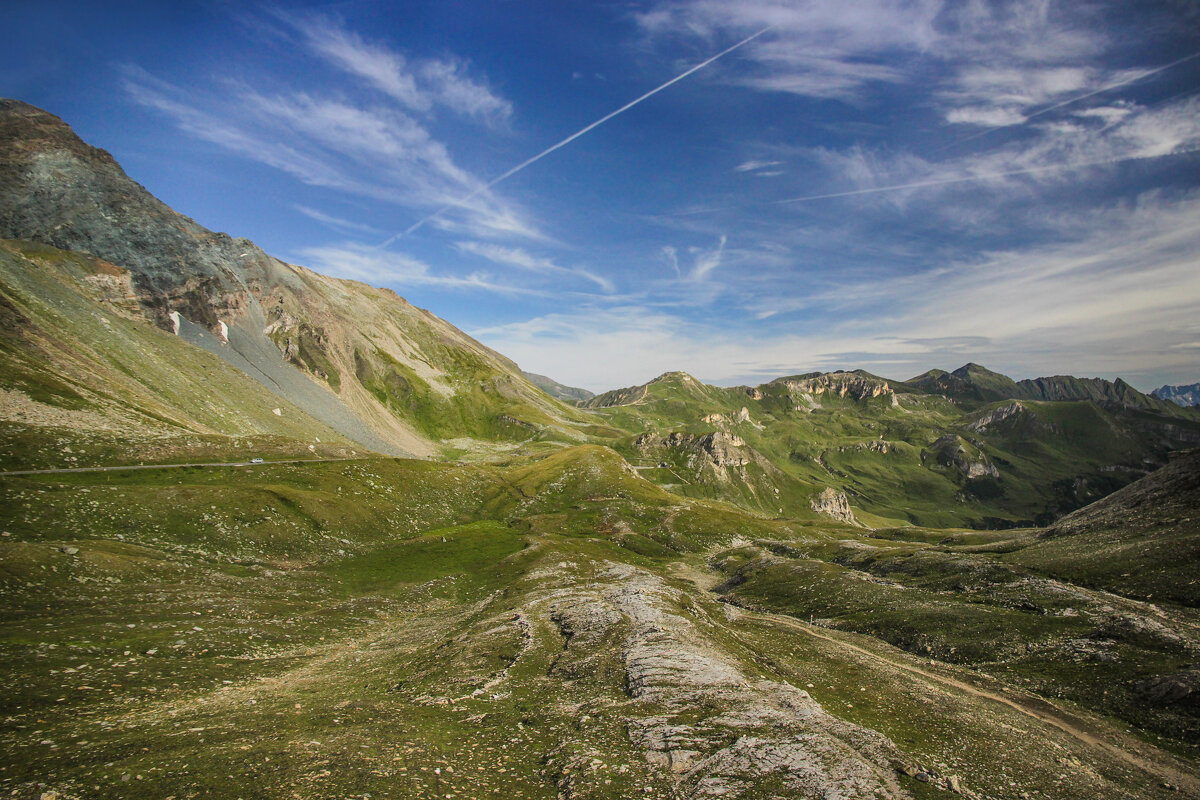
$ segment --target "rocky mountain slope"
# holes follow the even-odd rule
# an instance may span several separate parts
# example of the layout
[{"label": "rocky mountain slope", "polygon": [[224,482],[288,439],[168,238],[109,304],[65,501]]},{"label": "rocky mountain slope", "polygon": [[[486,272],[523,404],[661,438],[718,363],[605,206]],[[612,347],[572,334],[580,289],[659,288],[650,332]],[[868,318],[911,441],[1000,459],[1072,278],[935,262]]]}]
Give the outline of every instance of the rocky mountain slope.
[{"label": "rocky mountain slope", "polygon": [[1040,534],[1040,542],[1026,551],[1026,560],[1074,581],[1147,600],[1157,598],[1195,606],[1200,605],[1200,577],[1196,573],[1196,560],[1200,555],[1200,450],[1195,449],[1174,454],[1166,466],[1102,499],[1059,520]]},{"label": "rocky mountain slope", "polygon": [[525,376],[536,386],[557,399],[570,404],[580,404],[594,397],[594,393],[581,388],[566,386],[546,376],[533,373],[525,372]]},{"label": "rocky mountain slope", "polygon": [[1195,384],[1175,386],[1165,385],[1151,392],[1156,397],[1186,407],[1200,405],[1200,383]]},{"label": "rocky mountain slope", "polygon": [[[782,378],[754,387],[715,388],[683,373],[668,373],[644,385],[602,393],[585,404],[615,428],[636,433],[614,445],[649,479],[683,494],[723,499],[772,516],[796,515],[826,504],[816,499],[826,489],[844,497],[860,518],[876,525],[912,524],[941,526],[1010,527],[1048,522],[1114,490],[1164,463],[1170,451],[1200,444],[1200,415],[1141,394],[1122,382],[1055,378],[1018,383],[971,363],[951,373],[930,373],[908,382],[893,383],[864,371],[815,373]],[[716,452],[717,439],[733,446],[728,458]]]},{"label": "rocky mountain slope", "polygon": [[210,231],[169,209],[129,178],[107,153],[85,144],[59,118],[15,100],[0,100],[0,238],[34,241],[65,251],[87,253],[129,272],[130,295],[147,321],[213,353],[340,435],[376,451],[429,457],[451,447],[470,450],[498,440],[519,441],[540,437],[578,440],[579,415],[534,387],[515,364],[389,291],[323,276],[268,256],[249,241]]}]

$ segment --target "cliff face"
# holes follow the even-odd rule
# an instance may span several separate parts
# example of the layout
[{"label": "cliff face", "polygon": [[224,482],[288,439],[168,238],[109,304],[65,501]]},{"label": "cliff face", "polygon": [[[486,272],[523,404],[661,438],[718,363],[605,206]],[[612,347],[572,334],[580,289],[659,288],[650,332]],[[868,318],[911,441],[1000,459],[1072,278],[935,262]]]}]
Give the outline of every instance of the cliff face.
[{"label": "cliff face", "polygon": [[864,400],[879,397],[894,397],[894,392],[889,383],[882,379],[856,372],[840,372],[816,373],[796,377],[780,379],[777,383],[782,383],[791,393],[815,398],[824,395],[835,396],[842,399]]},{"label": "cliff face", "polygon": [[12,100],[0,101],[0,238],[33,240],[65,250],[89,252],[129,270],[140,301],[160,328],[171,330],[171,310],[214,331],[219,320],[238,317],[246,305],[251,287],[288,282],[288,268],[246,240],[210,231],[166,206],[133,181],[107,152],[87,145],[60,119],[32,106]]}]

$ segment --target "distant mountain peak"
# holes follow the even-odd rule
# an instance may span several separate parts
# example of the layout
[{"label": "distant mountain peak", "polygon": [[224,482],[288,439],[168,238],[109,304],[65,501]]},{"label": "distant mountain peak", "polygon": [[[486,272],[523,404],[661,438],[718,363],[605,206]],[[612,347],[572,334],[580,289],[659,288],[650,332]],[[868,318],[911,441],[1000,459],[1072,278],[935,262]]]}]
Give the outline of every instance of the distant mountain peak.
[{"label": "distant mountain peak", "polygon": [[1165,385],[1152,391],[1152,395],[1160,399],[1182,406],[1187,407],[1200,405],[1200,382],[1188,385]]}]

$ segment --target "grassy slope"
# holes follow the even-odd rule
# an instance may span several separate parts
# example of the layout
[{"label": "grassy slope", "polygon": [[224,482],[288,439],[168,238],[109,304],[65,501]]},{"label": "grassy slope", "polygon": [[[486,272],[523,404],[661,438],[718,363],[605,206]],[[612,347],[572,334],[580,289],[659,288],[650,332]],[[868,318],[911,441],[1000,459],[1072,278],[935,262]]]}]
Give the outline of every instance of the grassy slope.
[{"label": "grassy slope", "polygon": [[352,281],[333,279],[299,267],[288,267],[300,283],[296,288],[281,282],[260,298],[267,314],[269,336],[294,364],[325,383],[361,416],[378,429],[401,428],[434,444],[434,452],[452,453],[447,447],[468,451],[493,449],[497,443],[537,440],[580,441],[591,418],[536,389],[514,363],[477,342],[430,313],[412,306],[393,292]]},{"label": "grassy slope", "polygon": [[248,452],[278,455],[351,454],[352,444],[219,359],[147,323],[127,294],[128,273],[94,258],[31,243],[5,242],[0,243],[0,312],[6,317],[0,328],[0,390],[7,392],[0,453],[4,468],[74,466],[148,460],[220,458]]},{"label": "grassy slope", "polygon": [[[749,673],[806,687],[828,710],[891,735],[914,760],[960,776],[985,796],[1006,796],[1010,780],[1058,798],[1099,796],[1119,786],[1133,797],[1158,797],[1155,778],[1124,771],[1104,755],[996,706],[923,684],[852,652],[747,621],[733,624],[710,597],[671,576],[695,571],[714,550],[723,569],[746,573],[738,596],[807,617],[810,608],[905,647],[909,642],[880,632],[905,618],[921,626],[931,654],[962,663],[995,654],[949,650],[981,638],[980,619],[1040,648],[1098,626],[1096,620],[1040,614],[1010,607],[1027,596],[1060,609],[1062,598],[1011,586],[1011,569],[967,550],[994,542],[995,535],[970,534],[943,542],[869,540],[879,551],[845,545],[857,532],[754,517],[719,504],[681,499],[637,477],[611,450],[587,446],[502,465],[454,465],[386,459],[344,463],[77,474],[0,481],[0,576],[5,594],[0,664],[8,678],[3,713],[0,784],[34,796],[44,787],[92,797],[165,796],[198,792],[242,797],[343,796],[347,793],[424,797],[438,795],[555,797],[569,770],[584,797],[667,796],[671,782],[628,742],[625,719],[639,711],[612,676],[621,642],[610,642],[582,672],[558,663],[559,634],[534,625],[527,638],[515,620],[529,614],[546,583],[593,563],[624,562],[660,575],[688,592],[686,607]],[[1155,642],[1119,641],[1120,668],[1069,663],[1054,673],[1036,653],[1009,665],[992,659],[984,667],[1002,679],[1054,695],[1080,684],[1172,667],[1180,656]],[[1186,749],[1192,733],[1176,716],[1136,720]],[[792,571],[781,581],[747,570],[764,552]],[[877,571],[908,590],[862,580]],[[966,563],[971,589],[953,588]],[[864,639],[890,660],[907,657]],[[925,707],[934,697],[936,725]]]},{"label": "grassy slope", "polygon": [[[718,430],[734,433],[785,474],[770,481],[750,469],[733,480],[716,481],[685,465],[686,457],[670,458],[635,451],[632,436],[616,446],[634,463],[652,468],[665,459],[673,470],[646,470],[645,476],[685,493],[728,500],[758,512],[793,515],[806,512],[809,499],[827,485],[845,491],[866,519],[938,527],[1010,527],[1045,522],[1110,492],[1141,475],[1147,460],[1160,463],[1168,449],[1200,436],[1200,417],[1188,415],[1166,417],[1138,409],[1104,408],[1090,402],[1023,402],[1020,413],[977,430],[969,425],[1010,402],[973,403],[964,407],[936,395],[918,394],[884,395],[857,400],[832,394],[801,395],[781,380],[752,389],[709,387],[681,373],[671,373],[644,386],[601,395],[590,402],[608,424],[634,434],[646,431],[703,434]],[[996,467],[1000,477],[968,479],[961,470],[939,462],[931,446],[945,434],[959,435],[968,449]],[[764,502],[778,489],[780,503]],[[744,407],[750,421],[736,420]]]}]

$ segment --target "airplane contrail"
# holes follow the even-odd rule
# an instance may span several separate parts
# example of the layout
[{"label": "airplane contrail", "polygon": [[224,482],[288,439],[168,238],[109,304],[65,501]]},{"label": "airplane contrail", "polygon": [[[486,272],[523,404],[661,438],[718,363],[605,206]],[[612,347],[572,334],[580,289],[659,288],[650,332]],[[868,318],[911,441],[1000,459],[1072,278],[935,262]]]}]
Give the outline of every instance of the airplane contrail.
[{"label": "airplane contrail", "polygon": [[[1025,116],[1017,125],[1023,125],[1032,119],[1072,104],[1113,90],[1139,81],[1200,57],[1200,51],[1176,60],[1163,66],[1148,70],[1121,81],[1113,83],[1087,93],[1069,98],[1063,101]],[[945,146],[942,150],[950,148],[1012,126],[999,125],[989,127],[979,132],[957,140]]]},{"label": "airplane contrail", "polygon": [[1061,171],[1103,165],[1189,154],[1200,151],[1200,146],[1187,149],[1173,151],[1169,153],[1115,157],[1090,161],[1048,165],[1000,172],[931,180],[816,195],[812,195],[773,201],[772,205],[792,204],[817,200],[838,198],[944,185],[1055,171]]},{"label": "airplane contrail", "polygon": [[446,205],[418,221],[405,230],[391,237],[377,247],[381,249],[410,234],[452,208],[461,206],[500,183],[615,117],[754,40],[772,29],[772,25],[764,28],[694,66],[682,73],[567,137],[491,180],[455,202]]}]

